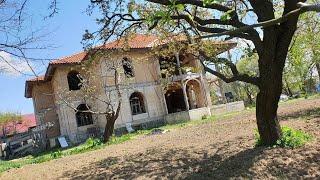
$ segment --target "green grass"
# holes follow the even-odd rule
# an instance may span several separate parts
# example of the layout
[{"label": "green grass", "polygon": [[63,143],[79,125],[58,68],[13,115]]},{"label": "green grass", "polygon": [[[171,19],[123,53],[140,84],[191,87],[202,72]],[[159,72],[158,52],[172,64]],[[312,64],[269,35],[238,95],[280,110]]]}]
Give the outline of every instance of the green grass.
[{"label": "green grass", "polygon": [[[296,130],[292,128],[286,126],[282,126],[284,127],[281,127],[282,135],[281,139],[280,139],[272,146],[277,147],[295,148],[303,146],[308,142],[312,140],[312,136],[300,130]],[[255,136],[256,142],[256,146],[263,146],[264,144],[260,137],[258,133],[256,131]]]}]

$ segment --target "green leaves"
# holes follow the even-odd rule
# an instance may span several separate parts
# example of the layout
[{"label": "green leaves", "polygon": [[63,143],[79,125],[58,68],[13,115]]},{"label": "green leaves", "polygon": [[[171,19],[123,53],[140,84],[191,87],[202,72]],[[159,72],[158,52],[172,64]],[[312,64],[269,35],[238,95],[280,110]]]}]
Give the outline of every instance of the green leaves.
[{"label": "green leaves", "polygon": [[220,17],[220,20],[225,21],[232,19],[231,18],[231,13],[235,10],[230,10],[226,12]]},{"label": "green leaves", "polygon": [[182,4],[179,4],[175,5],[175,8],[179,11],[183,11],[185,8],[186,7]]},{"label": "green leaves", "polygon": [[[283,126],[282,128],[281,126],[282,136],[279,140],[278,139],[274,147],[278,146],[280,147],[295,148],[303,146],[303,145],[312,140],[312,136],[300,130],[296,130],[292,128],[285,126]],[[263,142],[262,142],[258,132],[256,130],[255,132],[256,146],[260,146],[264,145]]]},{"label": "green leaves", "polygon": [[277,145],[281,147],[289,147],[294,148],[303,146],[306,143],[312,139],[312,137],[308,134],[300,130],[295,130],[291,128],[285,126],[281,128],[282,130],[282,138],[277,141]]},{"label": "green leaves", "polygon": [[177,12],[184,11],[185,9],[185,5],[183,4],[176,4],[176,1],[172,1],[172,4],[167,7],[168,8],[163,8],[156,11],[154,11],[154,13],[149,15],[145,18],[147,23],[148,23],[149,27],[151,27],[156,23],[160,23],[158,24],[163,25],[167,23],[171,20],[172,20],[171,16],[175,14],[177,14]]}]

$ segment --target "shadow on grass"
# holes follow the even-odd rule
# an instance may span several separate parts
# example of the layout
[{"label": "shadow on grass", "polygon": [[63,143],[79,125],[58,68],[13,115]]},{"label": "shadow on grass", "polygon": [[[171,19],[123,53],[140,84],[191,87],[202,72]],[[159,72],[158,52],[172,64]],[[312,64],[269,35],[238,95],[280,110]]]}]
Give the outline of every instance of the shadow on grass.
[{"label": "shadow on grass", "polygon": [[[222,143],[217,143],[212,145],[210,150],[196,150],[192,148],[176,149],[167,150],[162,148],[156,149],[150,149],[143,153],[139,153],[122,157],[109,157],[103,160],[90,164],[87,166],[71,172],[67,172],[60,178],[81,179],[119,179],[150,178],[154,179],[156,178],[181,179],[179,178],[188,179],[222,179],[242,176],[251,178],[252,174],[249,169],[265,149],[261,147],[252,149],[248,149],[238,152],[231,152],[233,155],[228,154],[227,150],[229,150],[231,142],[224,142]],[[237,149],[232,144],[231,148]],[[238,143],[234,143],[236,146]]]},{"label": "shadow on grass", "polygon": [[[227,141],[213,144],[204,150],[194,149],[194,147],[179,149],[172,149],[168,150],[160,147],[156,149],[149,149],[143,153],[129,154],[125,156],[117,157],[109,157],[94,163],[90,163],[89,165],[73,171],[65,172],[61,178],[76,179],[133,179],[137,178],[148,179],[229,179],[240,178],[251,179],[255,177],[263,178],[267,178],[271,176],[279,178],[300,178],[309,174],[309,169],[320,170],[317,166],[320,159],[320,148],[305,153],[305,149],[299,149],[295,150],[276,148],[273,149],[262,147],[251,148],[241,147],[241,138],[234,141]],[[297,159],[296,154],[305,154]]]}]

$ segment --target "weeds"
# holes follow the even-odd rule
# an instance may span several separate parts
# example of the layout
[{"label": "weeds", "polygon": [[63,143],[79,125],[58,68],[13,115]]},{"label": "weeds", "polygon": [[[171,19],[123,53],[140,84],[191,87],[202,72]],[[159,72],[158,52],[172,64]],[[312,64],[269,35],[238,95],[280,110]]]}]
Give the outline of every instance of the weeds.
[{"label": "weeds", "polygon": [[[304,145],[311,140],[312,140],[312,136],[300,130],[296,130],[292,128],[285,126],[284,125],[281,129],[282,131],[282,135],[281,139],[277,140],[276,144],[272,146],[279,147],[295,148],[300,147]],[[255,141],[256,146],[263,146],[264,144],[261,139],[259,134],[256,129],[255,136],[256,143]]]}]

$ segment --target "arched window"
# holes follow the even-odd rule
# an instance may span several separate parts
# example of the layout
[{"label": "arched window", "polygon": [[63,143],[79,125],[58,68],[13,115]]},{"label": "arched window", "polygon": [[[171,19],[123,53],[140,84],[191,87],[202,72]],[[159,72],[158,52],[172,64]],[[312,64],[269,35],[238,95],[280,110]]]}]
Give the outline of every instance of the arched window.
[{"label": "arched window", "polygon": [[88,111],[90,107],[88,105],[84,104],[80,104],[77,108],[76,117],[78,127],[93,124],[92,113],[90,112],[86,112]]},{"label": "arched window", "polygon": [[146,111],[145,109],[143,96],[142,94],[138,92],[135,92],[131,94],[130,99],[130,103],[132,114],[133,115],[142,114],[140,113],[145,113]]},{"label": "arched window", "polygon": [[82,85],[81,84],[82,79],[79,72],[76,71],[72,71],[68,73],[67,78],[68,80],[69,90],[78,90],[80,89]]},{"label": "arched window", "polygon": [[126,57],[125,56],[122,60],[122,64],[124,71],[124,75],[125,73],[126,77],[131,78],[129,77],[134,77],[134,72],[132,64],[132,60],[131,60]]}]

